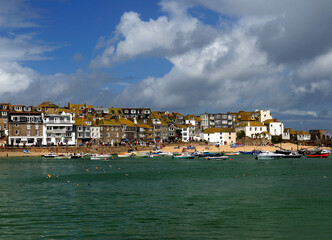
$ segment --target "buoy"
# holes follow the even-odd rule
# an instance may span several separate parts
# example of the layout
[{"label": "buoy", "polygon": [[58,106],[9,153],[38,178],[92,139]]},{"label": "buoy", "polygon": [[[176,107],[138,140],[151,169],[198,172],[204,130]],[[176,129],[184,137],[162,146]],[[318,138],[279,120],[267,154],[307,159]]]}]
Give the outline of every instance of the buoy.
[{"label": "buoy", "polygon": [[229,160],[231,161],[231,157]]},{"label": "buoy", "polygon": [[49,173],[48,176],[47,174],[48,178],[51,178],[51,175]]}]

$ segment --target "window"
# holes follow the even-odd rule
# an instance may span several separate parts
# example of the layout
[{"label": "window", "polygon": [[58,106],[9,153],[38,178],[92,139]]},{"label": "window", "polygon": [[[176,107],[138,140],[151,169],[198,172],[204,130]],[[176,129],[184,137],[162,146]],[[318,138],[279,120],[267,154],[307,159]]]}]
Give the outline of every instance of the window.
[{"label": "window", "polygon": [[18,124],[16,122],[15,127],[18,127]]},{"label": "window", "polygon": [[39,130],[35,130],[35,135],[38,136],[39,134]]},{"label": "window", "polygon": [[52,129],[52,127],[48,126],[47,129],[49,131],[53,130]]},{"label": "window", "polygon": [[7,116],[7,112],[2,112],[3,117],[4,116]]},{"label": "window", "polygon": [[17,130],[15,130],[15,135],[18,135],[19,133],[19,131]]},{"label": "window", "polygon": [[30,130],[27,130],[27,136],[30,136]]},{"label": "window", "polygon": [[35,127],[35,129],[39,129],[39,125],[36,124]]},{"label": "window", "polygon": [[7,123],[7,119],[5,117],[3,120],[4,123]]}]

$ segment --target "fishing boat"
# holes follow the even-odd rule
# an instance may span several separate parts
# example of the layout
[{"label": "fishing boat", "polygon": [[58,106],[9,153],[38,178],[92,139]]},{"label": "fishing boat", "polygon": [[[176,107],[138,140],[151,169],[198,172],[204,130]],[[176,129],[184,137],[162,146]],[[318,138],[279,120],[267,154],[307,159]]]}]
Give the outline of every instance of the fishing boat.
[{"label": "fishing boat", "polygon": [[173,155],[172,158],[177,159],[193,159],[195,156],[188,153],[184,153],[177,155]]},{"label": "fishing boat", "polygon": [[270,152],[266,151],[268,152],[263,152],[257,155],[255,159],[273,159],[282,158],[286,155],[283,154]]}]

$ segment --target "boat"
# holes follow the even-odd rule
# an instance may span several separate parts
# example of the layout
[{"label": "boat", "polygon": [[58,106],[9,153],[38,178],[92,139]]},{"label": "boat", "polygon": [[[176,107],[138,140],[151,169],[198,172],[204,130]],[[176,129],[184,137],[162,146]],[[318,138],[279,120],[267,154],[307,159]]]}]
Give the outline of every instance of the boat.
[{"label": "boat", "polygon": [[241,153],[237,152],[226,152],[225,155],[230,156],[238,155]]},{"label": "boat", "polygon": [[57,155],[57,156],[53,158],[57,159],[69,159],[72,157],[69,155]]},{"label": "boat", "polygon": [[252,153],[252,155],[257,155],[263,152],[260,150],[253,150]]},{"label": "boat", "polygon": [[248,155],[253,153],[250,151],[238,151],[242,154]]},{"label": "boat", "polygon": [[210,160],[224,160],[228,159],[228,156],[220,155],[216,155],[214,156],[210,156],[205,158],[205,159]]},{"label": "boat", "polygon": [[128,153],[127,151],[126,153],[118,154],[117,156],[121,158],[124,157],[131,157],[136,155],[138,154],[133,154],[133,152]]},{"label": "boat", "polygon": [[70,158],[73,159],[82,158],[82,155],[78,154],[79,155],[73,154],[75,155],[71,155]]},{"label": "boat", "polygon": [[58,157],[58,155],[52,152],[49,153],[44,155],[43,156],[43,157],[48,158],[53,158]]},{"label": "boat", "polygon": [[273,159],[282,158],[286,155],[283,154],[270,152],[266,151],[268,152],[263,152],[255,156],[257,157],[254,159]]},{"label": "boat", "polygon": [[158,151],[159,152],[154,152],[153,155],[156,156],[170,156],[174,155],[170,152]]},{"label": "boat", "polygon": [[300,158],[304,155],[299,154],[297,151],[294,151],[288,154],[284,154],[286,155],[282,158]]},{"label": "boat", "polygon": [[195,156],[191,154],[187,153],[183,153],[178,155],[173,155],[172,158],[177,159],[193,159]]},{"label": "boat", "polygon": [[307,157],[310,158],[328,158],[329,154],[330,153],[315,152],[311,153],[307,153]]},{"label": "boat", "polygon": [[106,159],[112,157],[112,155],[108,154],[92,154],[90,157],[91,160],[99,160]]}]

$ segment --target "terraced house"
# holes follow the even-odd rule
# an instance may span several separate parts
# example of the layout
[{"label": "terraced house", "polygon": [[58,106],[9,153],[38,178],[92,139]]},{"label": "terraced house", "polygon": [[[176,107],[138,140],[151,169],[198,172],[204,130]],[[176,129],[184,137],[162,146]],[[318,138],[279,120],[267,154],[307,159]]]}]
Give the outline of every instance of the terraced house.
[{"label": "terraced house", "polygon": [[32,106],[16,105],[12,105],[10,110],[8,114],[9,135],[8,139],[9,145],[14,146],[21,146],[42,145],[43,135],[43,117],[42,113]]},{"label": "terraced house", "polygon": [[100,133],[101,143],[109,145],[114,146],[120,143],[121,141],[122,135],[121,124],[112,119],[101,119],[99,123],[100,129]]}]

